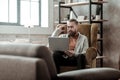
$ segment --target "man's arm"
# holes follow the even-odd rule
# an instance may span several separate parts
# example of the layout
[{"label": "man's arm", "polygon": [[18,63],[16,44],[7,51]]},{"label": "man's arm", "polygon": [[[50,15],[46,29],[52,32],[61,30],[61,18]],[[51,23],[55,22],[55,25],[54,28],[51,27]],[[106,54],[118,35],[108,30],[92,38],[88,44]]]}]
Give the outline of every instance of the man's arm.
[{"label": "man's arm", "polygon": [[57,36],[61,35],[59,34],[66,31],[65,30],[64,28],[67,26],[65,25],[60,24],[58,25],[57,26],[53,33],[52,33],[51,37]]},{"label": "man's arm", "polygon": [[87,37],[85,37],[83,45],[83,48],[81,54],[85,54],[89,46],[88,45],[88,41]]},{"label": "man's arm", "polygon": [[57,28],[56,28],[52,34],[51,37],[59,36],[59,35],[61,32],[61,30]]},{"label": "man's arm", "polygon": [[85,54],[88,48],[88,40],[86,36],[81,35],[80,38],[78,46],[76,48],[75,52],[75,56],[78,56],[80,54]]}]

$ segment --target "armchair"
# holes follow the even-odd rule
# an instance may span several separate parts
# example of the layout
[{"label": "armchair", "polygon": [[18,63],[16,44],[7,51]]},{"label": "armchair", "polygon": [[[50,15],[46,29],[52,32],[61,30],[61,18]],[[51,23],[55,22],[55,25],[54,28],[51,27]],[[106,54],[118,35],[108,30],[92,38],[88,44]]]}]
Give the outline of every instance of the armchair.
[{"label": "armchair", "polygon": [[97,39],[98,25],[96,24],[80,24],[78,28],[78,31],[82,34],[86,36],[87,36],[89,44],[89,48],[87,50],[85,55],[87,63],[86,66],[87,67],[89,68],[96,67],[96,63],[97,49]]},{"label": "armchair", "polygon": [[[85,55],[86,61],[86,66],[85,64],[86,68],[92,68],[96,67],[96,63],[97,49],[97,39],[98,25],[96,24],[79,24],[78,29],[79,32],[84,35],[87,36],[89,44],[89,48],[87,50]],[[74,66],[62,66],[61,68],[61,72],[72,70],[73,70],[78,68],[76,66],[72,67]]]},{"label": "armchair", "polygon": [[0,44],[0,76],[0,80],[118,80],[120,77],[120,71],[116,69],[110,68],[94,68],[81,70],[71,71],[59,74],[56,73],[56,70],[53,59],[52,60],[52,55],[50,51],[47,47],[39,45],[40,44],[14,44],[8,43],[10,44]]}]

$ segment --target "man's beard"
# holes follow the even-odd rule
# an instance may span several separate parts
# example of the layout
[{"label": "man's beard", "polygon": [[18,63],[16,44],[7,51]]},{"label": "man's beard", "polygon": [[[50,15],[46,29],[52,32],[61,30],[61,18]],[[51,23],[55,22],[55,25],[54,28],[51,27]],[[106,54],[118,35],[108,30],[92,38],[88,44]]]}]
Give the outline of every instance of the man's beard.
[{"label": "man's beard", "polygon": [[76,32],[71,31],[69,32],[68,33],[69,38],[70,37],[74,37],[76,34]]}]

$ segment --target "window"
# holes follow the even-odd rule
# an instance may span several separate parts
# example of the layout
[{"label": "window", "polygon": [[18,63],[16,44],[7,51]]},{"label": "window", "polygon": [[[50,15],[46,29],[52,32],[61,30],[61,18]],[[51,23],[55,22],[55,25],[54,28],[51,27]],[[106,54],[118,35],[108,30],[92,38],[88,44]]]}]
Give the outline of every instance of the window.
[{"label": "window", "polygon": [[0,0],[0,13],[1,11],[0,16],[0,22],[11,23],[17,23],[17,1],[15,0]]},{"label": "window", "polygon": [[29,24],[29,23],[33,25],[44,27],[48,27],[48,3],[49,0],[0,0],[0,23],[4,24],[8,24],[11,25],[9,24],[22,25]]},{"label": "window", "polygon": [[48,26],[48,0],[41,0],[41,26],[46,27],[44,26]]},{"label": "window", "polygon": [[21,3],[20,8],[20,13],[21,19],[20,20],[20,24],[25,25],[23,24],[30,23],[35,25],[39,25],[39,15],[40,17],[39,13],[40,15],[39,10],[39,3],[40,5],[39,0],[21,0],[21,1],[20,5]]}]

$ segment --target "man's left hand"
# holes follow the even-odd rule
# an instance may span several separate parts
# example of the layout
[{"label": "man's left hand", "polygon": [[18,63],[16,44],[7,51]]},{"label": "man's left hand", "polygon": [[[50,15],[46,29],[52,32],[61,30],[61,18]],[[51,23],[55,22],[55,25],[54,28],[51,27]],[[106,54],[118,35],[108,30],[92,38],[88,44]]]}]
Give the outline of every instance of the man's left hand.
[{"label": "man's left hand", "polygon": [[69,51],[64,51],[66,52],[64,53],[70,57],[74,56],[74,50],[67,50]]}]

